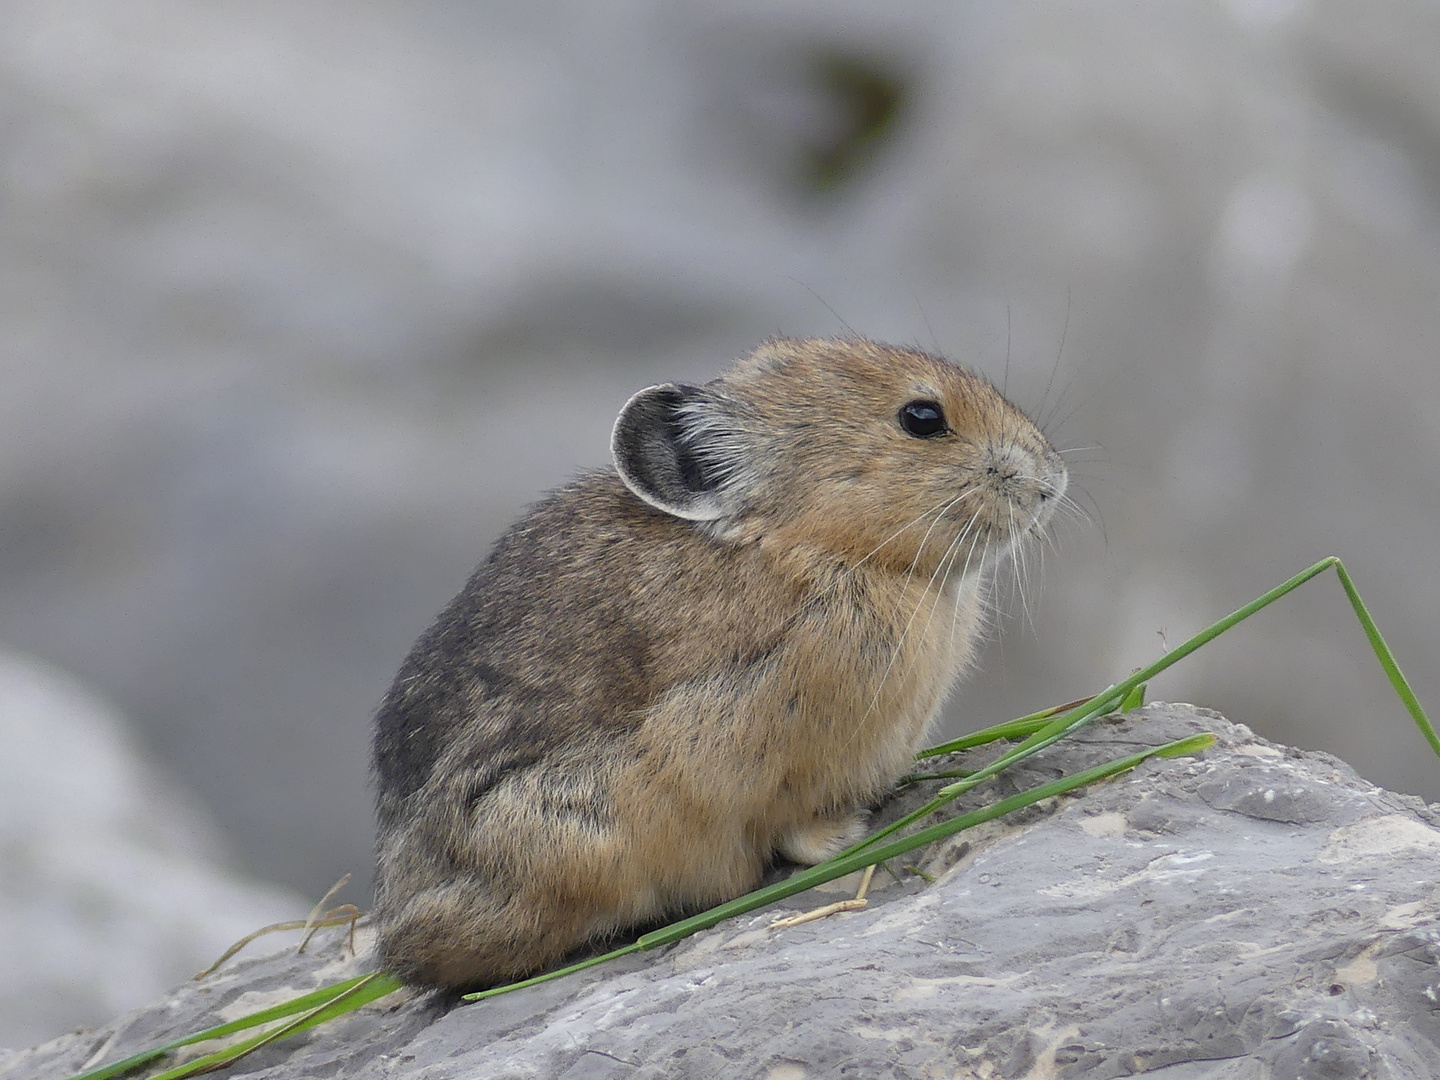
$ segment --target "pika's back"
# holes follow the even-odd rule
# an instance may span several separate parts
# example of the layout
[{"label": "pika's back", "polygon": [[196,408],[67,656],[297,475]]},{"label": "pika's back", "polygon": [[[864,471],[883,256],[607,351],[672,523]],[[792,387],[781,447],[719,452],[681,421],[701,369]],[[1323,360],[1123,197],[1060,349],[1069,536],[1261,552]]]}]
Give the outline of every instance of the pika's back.
[{"label": "pika's back", "polygon": [[406,658],[376,718],[375,763],[383,822],[430,779],[441,756],[464,745],[472,758],[488,755],[497,770],[538,759],[559,744],[583,734],[623,734],[645,703],[668,683],[729,663],[778,630],[774,594],[757,603],[758,589],[770,593],[753,553],[707,542],[696,544],[692,527],[641,502],[608,470],[591,474],[548,496],[506,534]]}]

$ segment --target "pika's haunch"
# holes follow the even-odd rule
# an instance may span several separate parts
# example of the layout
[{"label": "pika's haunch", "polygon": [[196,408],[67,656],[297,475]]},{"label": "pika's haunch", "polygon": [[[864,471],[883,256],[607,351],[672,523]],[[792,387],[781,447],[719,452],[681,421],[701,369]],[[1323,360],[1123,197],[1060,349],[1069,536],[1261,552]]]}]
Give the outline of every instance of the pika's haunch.
[{"label": "pika's haunch", "polygon": [[403,664],[378,713],[373,753],[378,786],[377,908],[382,965],[413,985],[469,990],[542,970],[587,940],[730,899],[754,886],[777,852],[800,863],[820,862],[860,836],[864,810],[902,775],[949,689],[971,660],[994,572],[1016,545],[1040,533],[1067,486],[1064,464],[1030,420],[978,375],[923,353],[860,340],[772,340],[710,384],[650,386],[627,402],[613,429],[614,468],[591,473],[550,495],[507,533]]}]

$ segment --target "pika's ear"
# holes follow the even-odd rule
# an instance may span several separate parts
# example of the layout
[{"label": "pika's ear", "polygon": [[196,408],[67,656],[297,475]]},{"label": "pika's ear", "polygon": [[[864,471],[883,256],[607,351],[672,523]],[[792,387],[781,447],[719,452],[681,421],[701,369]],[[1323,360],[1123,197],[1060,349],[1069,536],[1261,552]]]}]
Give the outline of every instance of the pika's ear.
[{"label": "pika's ear", "polygon": [[714,521],[728,513],[721,491],[723,477],[717,461],[725,455],[718,453],[716,425],[703,416],[716,405],[702,387],[667,382],[638,391],[624,406],[612,430],[611,449],[615,465],[625,485],[644,502],[671,515],[687,520]]}]

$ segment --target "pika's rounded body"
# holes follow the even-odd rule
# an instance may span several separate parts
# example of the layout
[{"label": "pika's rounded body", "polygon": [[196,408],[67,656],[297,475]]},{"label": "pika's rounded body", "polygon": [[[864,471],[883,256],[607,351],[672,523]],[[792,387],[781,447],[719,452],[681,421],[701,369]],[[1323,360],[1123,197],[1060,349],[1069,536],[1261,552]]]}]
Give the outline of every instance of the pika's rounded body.
[{"label": "pika's rounded body", "polygon": [[1041,530],[1066,486],[1064,465],[1032,423],[975,374],[926,354],[860,341],[780,341],[768,343],[709,385],[652,387],[633,397],[615,425],[615,468],[593,473],[550,495],[508,533],[406,660],[378,713],[374,749],[379,792],[377,898],[381,963],[412,984],[466,990],[540,971],[588,940],[731,898],[753,887],[777,852],[802,863],[820,862],[860,835],[864,810],[901,777],[948,691],[969,662],[984,619],[992,573],[1015,543]]}]

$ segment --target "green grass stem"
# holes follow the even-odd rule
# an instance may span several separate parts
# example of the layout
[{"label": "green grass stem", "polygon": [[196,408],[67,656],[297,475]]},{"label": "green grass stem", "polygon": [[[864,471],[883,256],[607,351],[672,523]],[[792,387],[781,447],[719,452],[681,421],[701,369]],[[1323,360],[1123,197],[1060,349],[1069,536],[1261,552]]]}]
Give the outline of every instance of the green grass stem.
[{"label": "green grass stem", "polygon": [[641,950],[643,946],[637,941],[600,955],[592,957],[564,967],[516,982],[464,995],[465,1001],[476,1001],[551,981]]},{"label": "green grass stem", "polygon": [[373,973],[337,983],[220,1025],[214,1026],[101,1067],[73,1076],[69,1080],[109,1080],[174,1051],[196,1043],[218,1039],[278,1020],[324,1007],[335,1000],[344,998],[364,985],[369,985],[369,993],[356,1003],[354,998],[346,998],[352,1009],[398,989],[403,985],[392,976],[382,973]]},{"label": "green grass stem", "polygon": [[973,748],[997,741],[1026,737],[1043,727],[1053,717],[1090,701],[1090,696],[1052,707],[968,734],[919,751],[915,754],[918,761],[932,757]]},{"label": "green grass stem", "polygon": [[1435,753],[1440,757],[1440,739],[1409,683],[1400,670],[1391,650],[1376,625],[1346,569],[1338,558],[1332,557],[1340,581],[1371,644],[1373,650],[1392,686]]},{"label": "green grass stem", "polygon": [[[266,1045],[333,1019],[389,994],[400,988],[398,980],[383,972],[375,972],[351,981],[350,985],[327,1001],[301,1012],[293,1019],[268,1031],[217,1052],[194,1059],[155,1075],[149,1080],[178,1080],[227,1067]],[[286,1004],[293,1008],[295,1001]]]},{"label": "green grass stem", "polygon": [[1146,683],[1141,683],[1131,691],[1120,705],[1118,711],[1122,713],[1127,713],[1140,708],[1144,705],[1147,687]]},{"label": "green grass stem", "polygon": [[1015,735],[1028,730],[1028,738],[989,765],[945,788],[929,804],[861,841],[843,854],[863,850],[918,821],[1009,766],[1028,757],[1118,707],[1123,709],[1137,707],[1150,680],[1240,623],[1333,566],[1387,678],[1436,754],[1440,757],[1440,740],[1339,558],[1330,555],[1204,629],[1151,664],[1058,716],[1050,709],[920,752],[922,758]]}]

